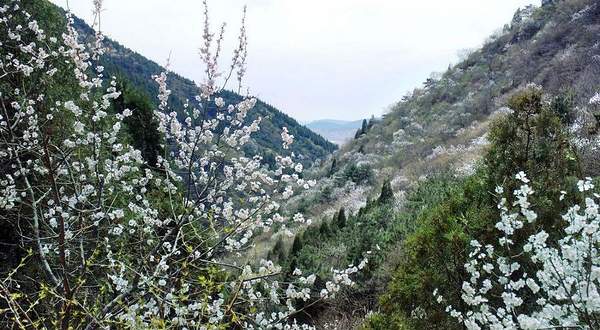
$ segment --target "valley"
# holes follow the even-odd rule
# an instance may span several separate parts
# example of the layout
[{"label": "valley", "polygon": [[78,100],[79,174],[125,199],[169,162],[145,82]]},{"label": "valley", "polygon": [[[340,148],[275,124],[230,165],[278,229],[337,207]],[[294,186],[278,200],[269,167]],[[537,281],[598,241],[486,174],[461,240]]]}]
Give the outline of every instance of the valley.
[{"label": "valley", "polygon": [[388,107],[380,118],[370,114],[361,120],[321,119],[303,125],[264,99],[238,91],[246,70],[247,37],[243,19],[230,65],[221,53],[224,31],[211,28],[208,6],[204,0],[203,43],[198,51],[207,79],[196,83],[103,36],[98,27],[103,1],[93,1],[95,18],[93,26],[45,0],[0,2],[0,106],[0,329],[335,329],[597,329],[600,325],[600,66],[600,5],[594,0],[549,0],[517,9],[513,19],[442,72],[434,72]]}]

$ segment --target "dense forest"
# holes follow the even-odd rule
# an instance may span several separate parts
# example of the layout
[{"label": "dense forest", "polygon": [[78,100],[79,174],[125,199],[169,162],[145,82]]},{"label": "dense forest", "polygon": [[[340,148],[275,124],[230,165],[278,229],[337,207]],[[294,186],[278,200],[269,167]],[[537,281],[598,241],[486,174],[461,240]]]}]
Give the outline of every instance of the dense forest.
[{"label": "dense forest", "polygon": [[[389,109],[381,119],[364,120],[352,139],[339,148],[263,101],[228,90],[216,81],[219,43],[208,24],[208,9],[200,58],[206,66],[207,80],[197,85],[105,37],[93,27],[44,0],[0,2],[0,176],[0,329],[17,329],[600,329],[600,72],[600,6],[595,0],[554,0],[516,10],[513,20],[444,72],[433,74]],[[230,70],[237,80],[244,76],[246,36],[243,28]],[[95,14],[100,16],[102,1],[95,1]]]}]

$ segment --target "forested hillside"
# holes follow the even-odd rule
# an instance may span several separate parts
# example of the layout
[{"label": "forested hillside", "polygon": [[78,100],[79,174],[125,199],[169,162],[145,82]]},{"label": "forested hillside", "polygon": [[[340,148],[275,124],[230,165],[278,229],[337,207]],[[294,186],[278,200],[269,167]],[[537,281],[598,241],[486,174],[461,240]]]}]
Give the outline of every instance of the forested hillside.
[{"label": "forested hillside", "polygon": [[[519,9],[511,22],[486,40],[482,47],[469,53],[457,64],[440,73],[434,73],[418,88],[406,95],[385,114],[382,120],[368,124],[321,169],[310,174],[319,179],[317,188],[295,198],[286,206],[313,215],[317,221],[288,240],[283,237],[269,254],[290,270],[296,267],[323,274],[331,264],[357,263],[368,251],[382,250],[373,257],[358,287],[314,309],[313,319],[322,327],[357,328],[368,310],[376,312],[361,326],[366,329],[461,329],[470,309],[480,313],[469,319],[471,329],[488,328],[495,322],[503,322],[508,329],[520,313],[537,317],[544,326],[559,326],[564,320],[537,313],[538,309],[532,304],[541,295],[517,288],[511,289],[524,303],[504,306],[502,300],[485,296],[486,290],[479,292],[488,304],[465,299],[465,285],[475,268],[464,268],[470,257],[471,241],[497,245],[501,227],[495,223],[513,211],[513,191],[525,184],[535,192],[530,201],[538,220],[535,225],[525,227],[517,236],[519,243],[497,256],[521,255],[522,269],[535,269],[542,266],[522,257],[522,241],[542,230],[555,240],[563,236],[569,223],[560,217],[573,205],[584,201],[576,188],[588,178],[600,175],[599,121],[600,63],[600,7],[595,1],[568,0],[551,2],[540,8],[533,6]],[[497,306],[514,311],[515,319],[501,313],[488,315],[478,307],[496,310]],[[596,236],[589,241],[593,246],[590,257],[597,255],[598,243]],[[581,306],[551,305],[566,311]],[[526,173],[526,181],[515,179],[516,173]],[[504,196],[507,210],[496,207]],[[492,295],[501,293],[501,287],[494,287]],[[527,276],[516,270],[510,276]],[[581,324],[598,324],[583,318]],[[581,194],[594,197],[586,188]],[[552,293],[545,292],[543,298],[551,299]],[[500,194],[496,189],[497,185],[504,188]],[[454,308],[453,317],[446,306]]]},{"label": "forested hillside", "polygon": [[[491,115],[506,108],[508,99],[515,91],[529,84],[541,85],[547,95],[560,96],[572,102],[573,108],[580,108],[569,119],[590,119],[580,113],[588,107],[588,101],[597,91],[600,80],[600,59],[598,55],[598,10],[596,2],[576,1],[560,1],[556,4],[540,8],[530,7],[519,10],[511,23],[488,38],[482,47],[470,53],[459,63],[444,72],[434,73],[424,82],[422,87],[416,88],[390,109],[381,123],[375,126],[373,130],[345,148],[344,153],[360,150],[367,154],[382,155],[383,167],[402,168],[413,160],[444,155],[451,157],[452,148],[469,148],[474,141],[464,140],[475,138],[465,133],[487,123]],[[480,135],[488,130],[471,133]],[[590,125],[587,121],[577,126]]]},{"label": "forested hillside", "polygon": [[[403,329],[600,329],[600,4],[595,0],[544,0],[541,7],[530,6],[517,10],[511,21],[445,71],[433,74],[389,109],[381,119],[364,120],[351,141],[332,154],[335,147],[274,108],[250,96],[243,97],[216,84],[219,42],[210,29],[207,10],[200,56],[208,77],[197,86],[114,42],[44,0],[12,1],[0,4],[0,232],[0,328],[13,329]],[[245,37],[243,33],[231,68],[244,72]],[[100,16],[102,1],[93,1],[95,14]]]}]

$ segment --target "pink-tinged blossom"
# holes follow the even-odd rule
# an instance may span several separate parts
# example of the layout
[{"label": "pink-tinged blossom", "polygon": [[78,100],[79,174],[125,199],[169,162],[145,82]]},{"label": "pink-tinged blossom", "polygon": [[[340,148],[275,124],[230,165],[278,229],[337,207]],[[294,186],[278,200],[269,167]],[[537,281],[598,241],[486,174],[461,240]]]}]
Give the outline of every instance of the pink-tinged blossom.
[{"label": "pink-tinged blossom", "polygon": [[287,127],[283,127],[282,130],[281,137],[283,141],[283,147],[284,149],[288,149],[291,144],[293,143],[294,137],[294,136],[288,133]]}]

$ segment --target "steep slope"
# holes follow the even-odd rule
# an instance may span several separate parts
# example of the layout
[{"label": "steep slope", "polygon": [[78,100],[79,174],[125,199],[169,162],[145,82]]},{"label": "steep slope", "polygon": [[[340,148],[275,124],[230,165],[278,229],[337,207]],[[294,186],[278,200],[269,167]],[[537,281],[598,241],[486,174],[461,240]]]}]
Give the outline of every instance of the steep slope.
[{"label": "steep slope", "polygon": [[[320,317],[320,323],[351,329],[361,322],[359,310],[380,309],[376,297],[387,292],[386,283],[397,277],[391,285],[386,309],[372,329],[420,328],[425,324],[431,329],[461,328],[455,323],[436,323],[435,319],[450,322],[443,308],[430,295],[433,289],[429,276],[445,274],[443,262],[460,255],[452,269],[461,270],[466,251],[463,240],[474,233],[470,219],[484,223],[484,232],[493,226],[497,211],[495,198],[491,198],[496,184],[512,179],[520,169],[510,167],[510,173],[485,172],[481,164],[492,143],[498,143],[498,136],[490,136],[490,129],[502,123],[515,108],[509,108],[509,101],[523,90],[543,90],[542,107],[557,116],[569,132],[570,142],[553,144],[563,133],[559,128],[547,139],[553,147],[537,154],[540,165],[552,158],[547,155],[572,143],[576,149],[566,158],[563,154],[557,164],[572,166],[576,157],[579,168],[576,175],[599,176],[600,139],[598,135],[600,108],[591,101],[600,91],[600,5],[594,0],[565,0],[550,2],[540,8],[530,6],[517,11],[512,22],[500,32],[487,39],[483,46],[443,73],[433,73],[423,85],[407,95],[365,133],[345,145],[319,170],[307,175],[319,178],[318,188],[291,200],[286,207],[310,214],[315,220],[310,227],[296,229],[294,242],[301,248],[293,249],[292,239],[282,238],[284,246],[292,247],[279,259],[290,271],[295,267],[318,273],[332,263],[336,266],[357,262],[366,251],[381,248],[381,255],[374,257],[360,287],[343,295],[335,302],[329,302]],[[400,275],[393,270],[409,257],[407,250],[416,258],[440,261],[435,267],[423,268],[419,264]],[[418,296],[431,305],[423,306],[432,318],[412,325],[409,320],[417,305],[412,304]],[[558,166],[538,165],[541,177],[556,170]],[[381,203],[388,181],[394,193],[394,198]],[[567,176],[544,181],[559,186]],[[440,284],[460,288],[460,276],[454,282]],[[540,131],[549,130],[557,121],[553,118],[552,125],[536,127]],[[561,210],[550,208],[544,211],[556,215]],[[510,155],[495,155],[497,163]],[[342,226],[338,220],[341,212],[345,214]],[[277,244],[270,255],[277,256]],[[398,301],[400,293],[409,298]]]},{"label": "steep slope", "polygon": [[486,128],[494,113],[504,112],[508,98],[518,90],[531,83],[538,85],[549,95],[561,95],[572,100],[578,111],[568,115],[578,122],[575,128],[589,125],[588,101],[598,90],[600,83],[600,50],[598,46],[598,36],[600,32],[600,6],[594,1],[560,1],[553,5],[547,5],[540,8],[530,7],[517,11],[511,24],[506,26],[502,32],[489,37],[483,46],[466,57],[463,61],[444,72],[432,74],[422,87],[403,97],[367,134],[343,147],[336,157],[343,159],[354,153],[353,159],[370,155],[378,160],[379,168],[394,171],[408,167],[414,169],[412,177],[419,177],[449,164],[468,172],[473,164],[471,156],[466,162],[456,158],[463,158],[468,151],[478,149],[485,141]]},{"label": "steep slope", "polygon": [[[274,154],[282,152],[280,135],[282,127],[287,127],[288,131],[296,138],[290,149],[302,160],[305,165],[309,165],[324,158],[337,149],[337,145],[333,144],[296,121],[276,108],[258,98],[255,108],[249,114],[246,120],[251,122],[260,116],[263,120],[259,131],[253,135],[253,140],[244,147],[244,151],[248,154],[257,154],[268,160],[274,158]],[[125,80],[134,88],[142,92],[155,102],[158,91],[158,87],[151,77],[165,70],[161,66],[113,40],[106,38],[105,45],[108,49],[107,53],[101,60],[107,74],[121,77]],[[199,94],[199,90],[193,81],[170,71],[168,78],[168,87],[172,92],[169,99],[170,108],[180,114],[187,100],[194,100],[195,96]],[[75,16],[75,27],[83,37],[92,40],[94,33],[93,29],[82,20]],[[241,102],[242,96],[234,92],[224,91],[221,96],[227,104]],[[56,10],[62,10],[56,6]]]}]

